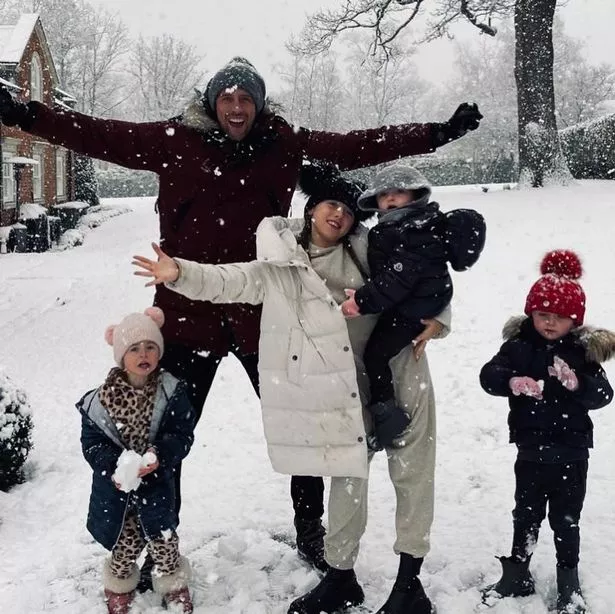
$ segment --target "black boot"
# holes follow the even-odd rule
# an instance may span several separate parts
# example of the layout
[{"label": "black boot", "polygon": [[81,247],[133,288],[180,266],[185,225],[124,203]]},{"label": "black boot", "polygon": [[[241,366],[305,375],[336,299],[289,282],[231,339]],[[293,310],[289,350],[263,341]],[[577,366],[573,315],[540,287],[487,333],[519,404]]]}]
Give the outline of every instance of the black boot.
[{"label": "black boot", "polygon": [[529,596],[535,592],[534,581],[529,571],[530,557],[525,561],[519,562],[510,557],[499,557],[502,567],[502,576],[499,581],[482,589],[483,601],[491,598],[516,597]]},{"label": "black boot", "polygon": [[296,544],[299,556],[318,570],[322,572],[328,571],[329,567],[325,559],[324,550],[324,539],[325,531],[320,518],[309,520],[302,520],[296,517],[294,521],[297,534]]},{"label": "black boot", "polygon": [[383,606],[375,614],[431,614],[433,610],[431,602],[425,593],[422,585],[418,577],[423,560],[422,558],[415,558],[406,553],[401,553],[398,574],[391,593]]},{"label": "black boot", "polygon": [[353,569],[347,570],[330,569],[317,586],[309,592],[292,602],[287,614],[319,614],[323,612],[330,614],[344,611],[349,608],[362,604],[364,600],[364,593],[358,582]]},{"label": "black boot", "polygon": [[580,588],[577,567],[570,568],[558,566],[556,571],[557,575],[557,589],[558,593],[557,602],[557,610],[558,614],[586,614],[585,602]]},{"label": "black boot", "polygon": [[154,564],[153,560],[149,553],[148,553],[140,569],[140,576],[138,584],[136,589],[139,593],[143,593],[149,590],[153,590],[152,577],[152,571]]}]

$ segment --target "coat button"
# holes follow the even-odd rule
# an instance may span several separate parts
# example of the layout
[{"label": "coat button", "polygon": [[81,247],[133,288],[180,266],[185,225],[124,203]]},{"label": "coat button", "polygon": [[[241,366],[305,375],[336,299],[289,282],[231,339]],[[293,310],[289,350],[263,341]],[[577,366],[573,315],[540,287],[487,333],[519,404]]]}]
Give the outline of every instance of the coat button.
[{"label": "coat button", "polygon": [[298,356],[296,355],[292,355],[292,359],[293,361],[297,361],[298,360]]},{"label": "coat button", "polygon": [[347,352],[349,351],[349,347],[348,346],[344,346],[343,349],[343,351]]},{"label": "coat button", "polygon": [[356,398],[357,397],[357,393],[356,392],[352,392],[351,395],[352,398]]},{"label": "coat button", "polygon": [[358,437],[358,442],[363,442],[364,440],[364,438],[362,437]]}]

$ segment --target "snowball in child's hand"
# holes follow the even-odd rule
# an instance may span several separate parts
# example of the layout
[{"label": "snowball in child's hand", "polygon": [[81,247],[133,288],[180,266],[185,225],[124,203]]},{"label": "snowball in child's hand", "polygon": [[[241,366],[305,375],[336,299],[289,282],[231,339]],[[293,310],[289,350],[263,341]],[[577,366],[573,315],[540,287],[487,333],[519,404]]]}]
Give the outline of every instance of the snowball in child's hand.
[{"label": "snowball in child's hand", "polygon": [[156,463],[157,461],[157,457],[155,453],[150,451],[149,451],[144,454],[142,458],[142,462],[141,466],[143,467],[147,467]]},{"label": "snowball in child's hand", "polygon": [[125,492],[129,492],[138,488],[141,483],[141,479],[138,474],[143,462],[143,457],[133,450],[124,450],[118,459],[116,469],[112,477],[115,482],[119,485],[119,489]]}]

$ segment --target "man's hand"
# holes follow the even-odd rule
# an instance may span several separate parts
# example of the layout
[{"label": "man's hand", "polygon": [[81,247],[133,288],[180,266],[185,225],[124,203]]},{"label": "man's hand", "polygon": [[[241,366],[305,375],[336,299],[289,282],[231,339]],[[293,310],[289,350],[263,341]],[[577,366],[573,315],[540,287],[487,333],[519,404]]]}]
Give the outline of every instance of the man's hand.
[{"label": "man's hand", "polygon": [[179,277],[180,271],[178,264],[161,249],[156,243],[152,243],[152,247],[159,260],[154,261],[142,256],[137,255],[133,256],[132,264],[145,270],[138,270],[133,273],[138,276],[153,277],[154,279],[146,284],[146,287],[158,284],[177,281]]},{"label": "man's hand", "polygon": [[22,127],[26,127],[28,115],[28,108],[26,104],[16,101],[12,94],[6,86],[0,84],[0,119],[3,124],[7,126],[15,126],[19,124]]},{"label": "man's hand", "polygon": [[348,299],[341,304],[341,308],[343,315],[347,318],[354,318],[360,316],[360,311],[358,306],[354,298],[355,290],[349,289],[345,289],[344,291]]},{"label": "man's hand", "polygon": [[557,356],[554,356],[554,366],[549,366],[547,370],[549,375],[557,378],[566,389],[570,391],[576,391],[579,386],[578,378],[573,370],[564,360]]},{"label": "man's hand", "polygon": [[537,381],[530,377],[524,376],[515,376],[510,379],[509,385],[513,395],[517,396],[524,395],[541,400],[543,397],[542,393],[543,391],[544,383],[541,379]]},{"label": "man's hand", "polygon": [[426,345],[429,340],[439,335],[444,327],[442,323],[434,319],[421,319],[421,323],[425,325],[425,329],[412,341],[413,347],[413,354],[416,361],[420,359],[425,350]]},{"label": "man's hand", "polygon": [[465,102],[460,104],[449,120],[447,122],[439,124],[434,124],[433,140],[436,147],[443,145],[464,136],[468,130],[473,130],[477,129],[483,116],[480,112],[476,103],[469,104]]},{"label": "man's hand", "polygon": [[481,119],[483,119],[483,115],[480,112],[476,103],[469,104],[464,102],[460,104],[448,122],[451,128],[455,130],[462,136],[469,130],[474,130],[478,128]]}]

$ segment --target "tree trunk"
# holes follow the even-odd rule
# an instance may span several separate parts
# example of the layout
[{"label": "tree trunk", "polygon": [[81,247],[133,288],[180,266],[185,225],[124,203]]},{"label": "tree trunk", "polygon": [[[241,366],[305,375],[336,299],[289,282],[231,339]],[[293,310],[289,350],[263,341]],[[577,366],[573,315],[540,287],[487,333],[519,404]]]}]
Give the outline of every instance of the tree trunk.
[{"label": "tree trunk", "polygon": [[572,179],[560,147],[556,125],[553,74],[553,50],[552,31],[556,0],[517,0],[515,7],[515,29],[516,39],[515,62],[515,76],[517,88],[518,121],[519,139],[519,184],[537,187],[554,183],[561,184],[570,183]]}]

